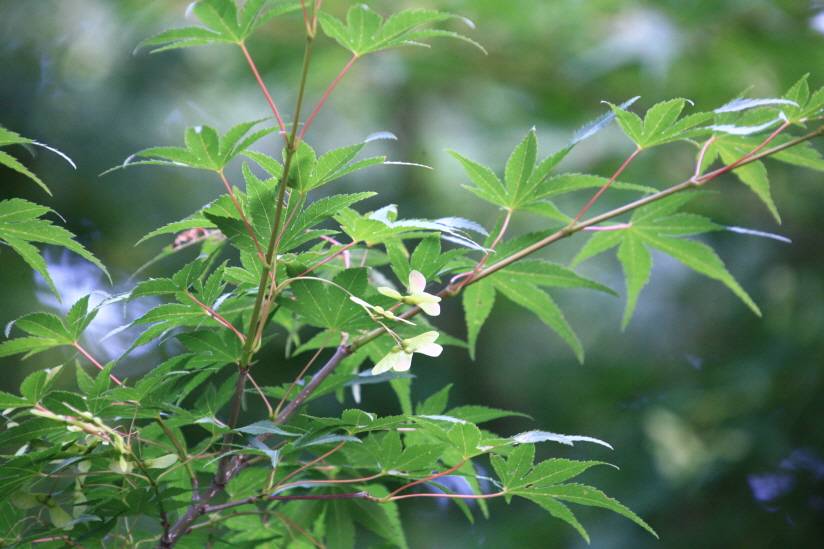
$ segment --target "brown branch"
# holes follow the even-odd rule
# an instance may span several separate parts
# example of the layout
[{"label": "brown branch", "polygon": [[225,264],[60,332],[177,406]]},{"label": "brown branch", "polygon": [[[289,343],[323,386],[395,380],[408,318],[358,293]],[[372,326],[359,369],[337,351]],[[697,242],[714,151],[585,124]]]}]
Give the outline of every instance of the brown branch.
[{"label": "brown branch", "polygon": [[289,495],[282,496],[278,495],[258,496],[252,496],[239,500],[207,506],[204,513],[211,513],[262,501],[285,501],[308,500],[342,500],[361,499],[378,502],[381,501],[364,491],[359,492],[349,493],[315,494]]}]

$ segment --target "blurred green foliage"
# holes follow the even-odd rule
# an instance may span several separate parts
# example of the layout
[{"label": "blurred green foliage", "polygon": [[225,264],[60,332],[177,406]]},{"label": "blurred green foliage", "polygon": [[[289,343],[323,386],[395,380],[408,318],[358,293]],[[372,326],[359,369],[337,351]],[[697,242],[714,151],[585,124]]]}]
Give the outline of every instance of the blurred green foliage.
[{"label": "blurred green foliage", "polygon": [[[644,517],[663,537],[660,543],[616,519],[582,511],[582,518],[598,547],[813,547],[824,532],[824,339],[824,270],[821,174],[777,165],[772,173],[776,201],[786,222],[777,228],[757,199],[741,186],[720,182],[721,198],[706,202],[707,213],[723,223],[779,232],[793,238],[792,246],[724,232],[710,238],[733,272],[761,306],[765,318],[757,319],[721,287],[658,255],[650,287],[641,298],[636,319],[624,334],[619,331],[623,302],[607,296],[561,296],[589,354],[582,367],[526,313],[502,302],[480,337],[477,363],[453,348],[434,367],[420,366],[415,391],[418,398],[453,380],[452,403],[477,403],[529,412],[543,429],[589,434],[612,442],[616,451],[543,448],[556,455],[606,459],[621,466],[623,474],[589,473],[602,486]],[[415,4],[462,13],[473,19],[489,56],[453,44],[437,52],[404,50],[366,59],[349,74],[309,137],[321,150],[382,129],[394,132],[400,141],[382,146],[391,159],[430,164],[436,171],[380,168],[364,175],[382,188],[382,200],[403,203],[405,216],[462,215],[491,226],[497,213],[460,189],[464,176],[444,150],[451,147],[498,167],[526,129],[537,125],[544,155],[564,143],[575,128],[604,110],[601,100],[619,102],[638,94],[644,107],[673,96],[689,97],[702,109],[712,109],[745,89],[757,96],[777,96],[806,71],[819,87],[824,77],[824,37],[811,23],[824,6],[801,0],[508,0],[384,0],[372,3],[377,10]],[[145,37],[182,21],[186,1],[104,0],[2,0],[0,4],[0,110],[4,126],[67,151],[80,167],[73,172],[58,159],[41,154],[26,163],[49,182],[55,195],[49,202],[120,282],[158,251],[159,244],[132,245],[152,228],[190,213],[219,193],[219,181],[186,171],[135,169],[97,177],[133,151],[155,144],[175,144],[184,127],[204,123],[224,130],[237,121],[266,117],[266,106],[236,49],[215,47],[155,56],[132,50]],[[457,509],[428,502],[406,506],[413,547],[500,547],[571,547],[582,543],[573,531],[526,505],[499,507],[492,520],[467,525]],[[297,23],[270,25],[249,43],[277,100],[289,105],[299,70],[302,28]],[[0,322],[37,308],[35,284],[21,260],[5,252],[0,257]],[[563,167],[609,174],[632,147],[617,130],[607,131],[573,151]],[[691,159],[685,148],[665,147],[632,165],[626,179],[643,184],[675,183],[690,173]],[[346,61],[346,54],[326,40],[319,50],[309,97],[316,97]],[[30,360],[25,371],[12,371],[4,360],[0,389],[13,390],[25,373],[57,363],[66,355],[46,354]],[[618,262],[606,257],[588,263],[583,272],[619,290],[622,286]],[[270,366],[258,381],[270,383],[293,377],[297,367],[274,354],[260,359]],[[43,199],[23,178],[4,172],[1,195]],[[456,303],[445,307],[445,330],[461,335],[462,313]],[[395,402],[365,388],[365,405],[393,411]],[[516,432],[526,426],[517,420],[502,420],[497,430]],[[515,230],[539,229],[540,219],[517,219]],[[568,261],[571,247],[561,244],[550,252],[555,260]],[[152,274],[170,273],[174,265],[161,263],[150,268]],[[350,2],[328,0],[329,10],[343,12]],[[351,191],[368,188],[355,177],[345,184]]]}]

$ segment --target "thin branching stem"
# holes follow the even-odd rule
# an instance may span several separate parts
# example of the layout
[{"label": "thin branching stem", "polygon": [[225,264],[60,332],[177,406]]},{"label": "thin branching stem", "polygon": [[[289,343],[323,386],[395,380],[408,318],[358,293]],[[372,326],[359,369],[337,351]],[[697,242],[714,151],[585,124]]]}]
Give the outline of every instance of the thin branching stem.
[{"label": "thin branching stem", "polygon": [[696,180],[700,177],[703,170],[703,165],[705,158],[710,146],[715,142],[717,136],[712,136],[703,144],[697,157],[693,179]]},{"label": "thin branching stem", "polygon": [[443,471],[431,475],[427,477],[410,482],[401,486],[390,493],[385,499],[389,500],[409,488],[432,481],[436,479],[450,474],[458,470],[465,464],[467,460],[463,460]]},{"label": "thin branching stem", "polygon": [[221,168],[217,173],[223,184],[235,208],[238,213],[246,231],[252,240],[261,261],[266,261],[262,248],[253,228],[247,218],[240,203],[239,202],[235,193],[223,170]]},{"label": "thin branching stem", "polygon": [[617,179],[621,175],[637,156],[644,150],[638,146],[623,162],[603,186],[601,186],[598,190],[584,206],[579,211],[573,219],[572,224],[577,223],[595,204],[598,200],[612,185]]},{"label": "thin branching stem", "polygon": [[349,71],[357,60],[359,59],[359,55],[353,55],[347,63],[326,89],[321,98],[312,111],[306,121],[301,131],[300,136],[301,140],[308,131],[310,127],[328,100],[332,93]]},{"label": "thin branching stem", "polygon": [[[71,344],[75,349],[97,368],[102,371],[106,368],[90,354],[79,342],[76,341]],[[118,385],[120,386],[124,385],[122,381],[114,375],[110,374],[109,378]]]},{"label": "thin branching stem", "polygon": [[298,374],[281,399],[275,409],[273,416],[277,416],[288,398],[298,383],[308,371],[323,351],[324,347],[320,347],[314,354]]},{"label": "thin branching stem", "polygon": [[245,336],[233,325],[215,310],[201,301],[190,292],[186,290],[185,294],[209,316],[236,335],[241,342],[241,343],[245,343]]},{"label": "thin branching stem", "polygon": [[[312,53],[313,35],[307,35],[303,66],[291,133],[286,142],[286,157],[277,197],[274,221],[267,251],[265,255],[259,286],[239,364],[238,379],[231,401],[228,425],[233,430],[240,415],[242,401],[250,363],[259,341],[257,337],[268,317],[269,303],[264,309],[264,298],[267,293],[267,286],[271,278],[272,285],[276,285],[276,263],[278,238],[291,166],[297,149],[298,141],[297,133]],[[218,469],[208,490],[199,496],[201,501],[189,506],[187,510],[161,539],[160,546],[164,548],[172,548],[198,518],[205,513],[209,503],[216,495],[222,491],[226,484],[240,468],[241,461],[225,456],[219,461]],[[277,109],[261,78],[247,49],[241,46],[273,112],[277,113]],[[229,431],[223,438],[222,448],[225,451],[231,443],[234,431]],[[284,134],[286,129],[278,114],[276,114]]]},{"label": "thin branching stem", "polygon": [[344,257],[344,264],[345,268],[349,268],[348,251],[358,243],[357,240],[343,245],[337,242],[336,244],[342,246],[340,248],[320,261],[316,263],[298,275],[298,278],[311,273],[318,268],[328,263],[341,255]]},{"label": "thin branching stem", "polygon": [[250,373],[246,373],[249,381],[255,389],[265,406],[267,410],[269,417],[274,417],[273,409],[267,397]]},{"label": "thin branching stem", "polygon": [[272,501],[327,500],[364,500],[379,503],[386,503],[403,499],[422,498],[434,498],[464,500],[476,500],[497,498],[505,495],[506,491],[484,494],[460,494],[438,493],[421,493],[405,494],[384,498],[375,497],[364,491],[359,492],[343,493],[309,494],[281,495],[253,496],[207,507],[207,512],[212,513],[264,501]]},{"label": "thin branching stem", "polygon": [[323,461],[327,458],[340,450],[344,446],[346,441],[344,440],[339,443],[330,450],[306,463],[296,469],[287,475],[276,484],[274,486],[275,489],[281,486],[288,480],[294,477],[302,472],[318,463]]},{"label": "thin branching stem", "polygon": [[155,495],[156,500],[157,500],[158,512],[163,530],[163,537],[168,537],[170,531],[171,525],[165,506],[164,500],[158,484],[150,474],[147,467],[142,459],[132,453],[132,457],[140,470],[141,470]]},{"label": "thin branching stem", "polygon": [[241,42],[239,45],[262,92],[266,101],[271,109],[280,129],[281,134],[286,135],[287,129],[277,106],[260,74],[260,73],[245,43]]},{"label": "thin branching stem", "polygon": [[190,480],[193,492],[193,496],[199,497],[199,485],[197,476],[192,467],[185,446],[180,442],[175,434],[164,421],[160,417],[156,417],[155,420],[161,428],[169,441],[171,442],[177,453],[179,460],[186,470]]}]

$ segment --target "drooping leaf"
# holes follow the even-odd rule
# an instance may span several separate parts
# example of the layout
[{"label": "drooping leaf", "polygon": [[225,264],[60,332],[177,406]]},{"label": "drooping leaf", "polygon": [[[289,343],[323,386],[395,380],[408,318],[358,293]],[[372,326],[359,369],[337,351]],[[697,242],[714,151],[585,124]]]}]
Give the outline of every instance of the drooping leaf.
[{"label": "drooping leaf", "polygon": [[723,228],[704,217],[692,214],[678,213],[679,209],[695,197],[695,193],[684,193],[669,197],[636,210],[628,224],[615,230],[595,233],[579,252],[572,265],[575,265],[615,247],[619,247],[618,254],[626,279],[627,303],[622,322],[624,327],[629,323],[636,307],[638,296],[649,280],[652,264],[649,248],[654,248],[671,256],[692,269],[724,284],[759,316],[758,307],[727,270],[723,262],[708,245],[681,237],[716,231]]}]

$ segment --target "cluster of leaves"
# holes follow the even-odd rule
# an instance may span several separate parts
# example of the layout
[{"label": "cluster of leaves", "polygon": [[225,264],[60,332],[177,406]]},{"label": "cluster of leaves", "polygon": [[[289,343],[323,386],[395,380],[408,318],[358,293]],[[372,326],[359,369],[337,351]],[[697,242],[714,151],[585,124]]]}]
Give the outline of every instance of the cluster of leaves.
[{"label": "cluster of leaves", "polygon": [[[482,406],[448,406],[449,386],[413,406],[412,379],[426,370],[413,355],[437,356],[445,345],[473,350],[498,294],[535,314],[583,360],[583,347],[553,296],[557,289],[585,289],[616,295],[613,290],[574,271],[579,262],[616,247],[627,280],[626,326],[652,270],[651,248],[666,253],[700,273],[722,282],[756,312],[758,308],[707,244],[687,238],[723,228],[707,218],[682,211],[704,184],[731,170],[752,189],[764,191],[759,150],[776,159],[819,170],[824,162],[815,149],[783,132],[821,122],[824,92],[809,93],[805,77],[780,99],[740,99],[713,112],[681,116],[688,102],[682,98],[652,106],[641,119],[623,104],[580,132],[567,147],[539,161],[536,131],[530,131],[509,157],[502,179],[491,169],[454,152],[472,184],[466,189],[502,211],[492,231],[466,218],[401,219],[393,204],[368,210],[361,205],[377,193],[328,194],[336,181],[387,161],[384,157],[358,158],[370,140],[319,154],[293,131],[279,158],[251,148],[273,130],[256,121],[238,125],[224,134],[205,126],[186,130],[183,147],[156,147],[140,151],[121,166],[154,165],[192,168],[218,175],[227,192],[188,217],[155,230],[140,241],[178,234],[158,258],[197,249],[197,257],[173,274],[142,280],[129,292],[101,304],[151,297],[159,302],[131,324],[143,329],[131,347],[174,339],[179,345],[173,356],[134,380],[121,375],[130,352],[104,365],[84,348],[84,332],[99,311],[82,298],[64,318],[46,313],[29,314],[10,325],[0,356],[80,353],[66,366],[35,372],[25,379],[18,395],[1,393],[0,543],[107,544],[157,543],[160,547],[205,545],[216,538],[237,547],[325,545],[344,548],[357,547],[359,526],[399,548],[407,545],[396,502],[415,497],[449,498],[473,521],[476,510],[488,517],[488,499],[526,498],[590,539],[568,504],[600,507],[622,515],[654,535],[652,528],[632,511],[595,488],[571,481],[603,462],[552,458],[536,461],[536,443],[606,442],[537,430],[501,437],[481,425],[520,414]],[[350,8],[345,23],[307,4],[305,17],[316,17],[324,33],[357,56],[437,37],[463,37],[423,26],[454,17],[429,10],[406,10],[385,19],[363,5]],[[240,8],[231,0],[201,0],[192,10],[205,26],[163,32],[144,44],[166,50],[211,43],[243,44],[264,21],[301,8],[301,3],[248,0]],[[679,141],[698,146],[695,176],[668,191],[616,179],[634,156],[647,149]],[[615,120],[637,147],[635,153],[613,177],[554,171],[576,143]],[[312,357],[294,381],[268,386],[254,383],[256,352],[278,338],[291,358]],[[7,241],[4,223],[42,223],[29,234],[54,235],[57,228],[40,219],[48,209],[15,200],[0,203],[0,237]],[[398,397],[399,414],[381,416],[343,404],[351,398],[358,404],[364,387],[387,383]],[[585,229],[595,229],[570,266],[525,256]],[[574,200],[597,189],[599,196],[609,188],[634,199],[630,206],[583,219],[594,200],[576,213],[564,211]],[[467,342],[434,328],[441,301],[461,293],[466,316]],[[507,232],[513,215],[538,214],[556,225],[545,231],[512,236]],[[312,416],[304,406],[324,397],[336,397],[344,410],[333,417]],[[244,188],[231,186],[227,175],[239,163]],[[87,255],[65,235],[58,243]],[[617,225],[599,225],[626,213],[629,219]],[[323,366],[307,373],[322,354],[331,355]],[[718,158],[725,166],[707,171]],[[87,362],[100,370],[90,375]]]},{"label": "cluster of leaves", "polygon": [[[20,198],[0,200],[0,243],[15,251],[29,266],[41,275],[53,292],[57,295],[57,290],[49,274],[46,263],[37,244],[63,247],[79,255],[96,265],[105,272],[105,268],[97,258],[77,241],[72,233],[43,217],[50,213],[54,213],[52,209]],[[23,137],[16,133],[0,126],[0,147],[14,145],[43,147],[54,152],[64,158],[73,166],[73,162],[61,152],[33,140]],[[9,168],[29,178],[49,194],[52,193],[44,182],[11,154],[0,150],[0,164]]]}]

